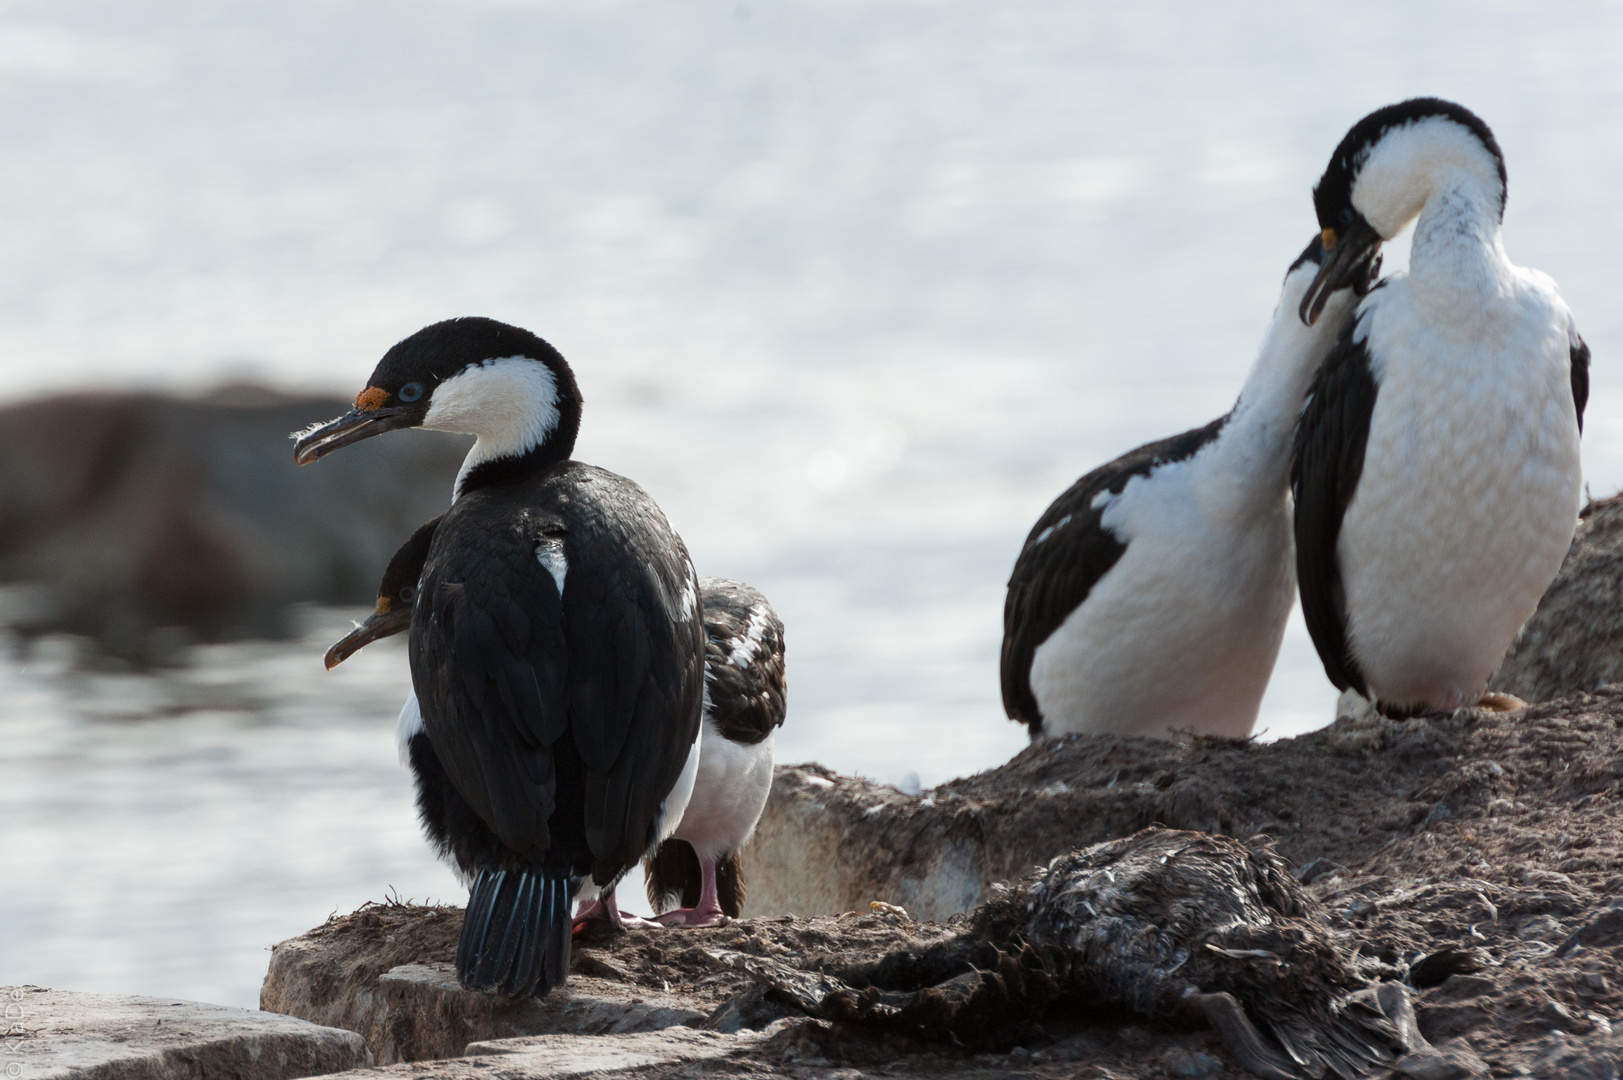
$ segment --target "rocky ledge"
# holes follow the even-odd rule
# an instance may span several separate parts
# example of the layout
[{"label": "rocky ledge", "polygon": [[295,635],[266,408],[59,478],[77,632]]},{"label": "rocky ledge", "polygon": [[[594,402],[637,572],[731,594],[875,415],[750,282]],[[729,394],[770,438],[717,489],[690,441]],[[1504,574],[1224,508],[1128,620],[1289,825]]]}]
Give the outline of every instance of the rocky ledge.
[{"label": "rocky ledge", "polygon": [[[1316,915],[1339,941],[1406,974],[1421,1032],[1437,1049],[1415,1080],[1471,1076],[1608,1077],[1623,1069],[1623,1042],[1611,1032],[1623,1009],[1623,691],[1609,687],[1507,714],[1462,711],[1450,717],[1402,721],[1343,719],[1322,732],[1269,745],[1234,740],[1081,738],[1031,747],[1005,766],[915,797],[808,765],[781,770],[773,820],[755,843],[752,902],[765,893],[797,914],[749,917],[708,931],[637,931],[577,948],[568,990],[543,1001],[506,1005],[459,990],[450,976],[459,909],[374,905],[276,947],[261,1007],[362,1033],[379,1063],[417,1061],[411,1075],[467,1076],[503,1047],[506,1075],[570,1075],[549,1054],[568,1044],[582,1054],[634,1055],[606,1069],[661,1077],[701,1067],[707,1075],[828,1075],[830,1068],[883,1069],[890,1075],[1075,1074],[1140,1077],[1246,1075],[1220,1038],[1207,1029],[1060,1000],[990,1045],[960,1049],[947,1038],[903,1037],[845,1021],[825,1003],[832,989],[861,984],[881,955],[924,951],[964,928],[963,918],[945,912],[1059,852],[1160,824],[1243,837],[1264,833],[1316,899]],[[950,874],[938,852],[956,852]],[[782,863],[769,874],[768,848]]]},{"label": "rocky ledge", "polygon": [[372,1065],[372,1057],[359,1035],[285,1016],[186,1001],[121,995],[73,993],[30,986],[0,987],[5,1033],[0,1040],[0,1071],[13,1080],[276,1080],[332,1073]]}]

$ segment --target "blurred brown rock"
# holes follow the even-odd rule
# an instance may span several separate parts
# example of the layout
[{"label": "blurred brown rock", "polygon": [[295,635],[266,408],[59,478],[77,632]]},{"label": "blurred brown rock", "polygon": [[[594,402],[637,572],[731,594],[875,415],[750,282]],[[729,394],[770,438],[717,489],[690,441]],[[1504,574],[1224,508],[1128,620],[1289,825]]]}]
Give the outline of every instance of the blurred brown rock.
[{"label": "blurred brown rock", "polygon": [[291,602],[368,603],[389,555],[417,524],[443,511],[468,440],[429,432],[363,443],[303,470],[294,466],[288,433],[348,409],[342,399],[286,394],[260,387],[232,385],[196,399],[134,392],[66,394],[0,407],[0,582],[39,584],[38,602],[18,621],[24,631],[63,630],[94,636],[113,652],[139,658],[157,629],[177,626],[206,640],[279,635],[286,631],[285,610]]}]

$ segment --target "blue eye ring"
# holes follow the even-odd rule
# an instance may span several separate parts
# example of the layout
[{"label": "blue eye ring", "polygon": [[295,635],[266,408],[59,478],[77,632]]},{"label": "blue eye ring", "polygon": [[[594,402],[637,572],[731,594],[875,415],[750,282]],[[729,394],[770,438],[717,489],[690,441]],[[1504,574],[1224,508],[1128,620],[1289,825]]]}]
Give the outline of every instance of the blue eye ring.
[{"label": "blue eye ring", "polygon": [[1344,225],[1353,223],[1354,217],[1354,211],[1349,207],[1343,209],[1341,213],[1341,220]]},{"label": "blue eye ring", "polygon": [[401,388],[397,395],[400,400],[407,403],[414,402],[421,398],[423,391],[422,383],[413,382],[407,384]]},{"label": "blue eye ring", "polygon": [[399,590],[399,596],[402,602],[409,604],[414,602],[417,592],[416,586],[408,585]]}]

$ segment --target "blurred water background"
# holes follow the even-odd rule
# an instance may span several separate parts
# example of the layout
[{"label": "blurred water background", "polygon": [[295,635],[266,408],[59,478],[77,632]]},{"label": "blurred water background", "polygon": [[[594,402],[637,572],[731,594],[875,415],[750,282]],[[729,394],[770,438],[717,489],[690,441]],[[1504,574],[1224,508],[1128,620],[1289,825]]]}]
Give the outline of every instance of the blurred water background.
[{"label": "blurred water background", "polygon": [[[778,756],[924,786],[1001,762],[1025,742],[1000,711],[996,670],[1003,582],[1031,521],[1079,473],[1135,444],[1209,420],[1232,403],[1286,267],[1314,229],[1308,190],[1344,129],[1370,108],[1422,92],[1460,99],[1490,121],[1509,159],[1508,249],[1558,279],[1596,356],[1585,460],[1595,494],[1623,483],[1623,423],[1611,359],[1623,348],[1618,183],[1623,10],[1599,4],[1059,4],[447,0],[291,0],[223,5],[177,0],[0,0],[0,399],[91,387],[199,391],[229,380],[353,395],[385,347],[424,324],[454,314],[487,314],[537,330],[573,361],[588,402],[577,456],[636,478],[662,503],[704,572],[746,578],[769,594],[788,624],[792,706]],[[408,681],[401,642],[378,644],[329,676],[319,656],[354,612],[309,608],[296,641],[201,645],[188,666],[142,674],[87,660],[82,642],[57,636],[12,648],[0,666],[0,980],[254,1005],[268,945],[386,892],[460,902],[462,891],[421,842],[389,730]],[[1271,739],[1328,722],[1334,696],[1296,619],[1258,725]]]}]

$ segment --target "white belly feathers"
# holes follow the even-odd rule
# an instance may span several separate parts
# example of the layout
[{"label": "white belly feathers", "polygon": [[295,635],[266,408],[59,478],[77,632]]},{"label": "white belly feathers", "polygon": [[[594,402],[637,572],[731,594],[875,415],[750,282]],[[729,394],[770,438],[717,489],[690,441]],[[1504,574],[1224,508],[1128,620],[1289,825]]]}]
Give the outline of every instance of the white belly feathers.
[{"label": "white belly feathers", "polygon": [[1397,704],[1426,700],[1456,705],[1473,702],[1561,565],[1574,531],[1582,496],[1579,438],[1570,382],[1569,341],[1552,318],[1518,320],[1516,326],[1478,325],[1474,341],[1447,337],[1431,318],[1418,314],[1411,292],[1393,288],[1370,321],[1368,345],[1378,389],[1359,485],[1344,518],[1338,544],[1351,651],[1377,697]]},{"label": "white belly feathers", "polygon": [[1277,657],[1295,586],[1290,507],[1287,491],[1260,513],[1202,466],[1221,438],[1192,457],[1133,480],[1109,504],[1102,521],[1127,547],[1120,560],[1095,585],[1087,600],[1035,651],[1029,679],[1049,737],[1086,731],[1165,736],[1172,728],[1242,737],[1252,731],[1263,691]]}]

